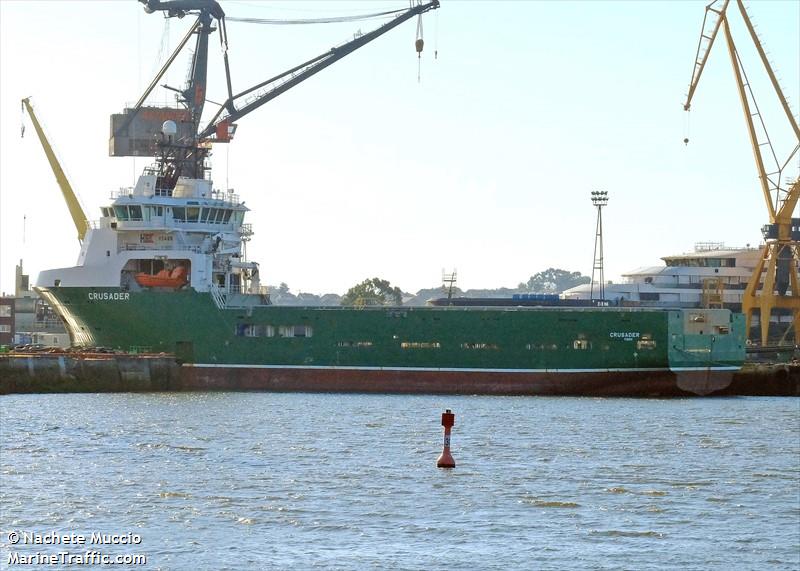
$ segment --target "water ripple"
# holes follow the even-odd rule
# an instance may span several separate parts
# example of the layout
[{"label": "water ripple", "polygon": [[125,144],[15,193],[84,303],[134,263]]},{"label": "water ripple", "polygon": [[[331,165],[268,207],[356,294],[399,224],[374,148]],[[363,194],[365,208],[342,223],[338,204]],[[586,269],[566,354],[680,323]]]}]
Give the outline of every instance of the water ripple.
[{"label": "water ripple", "polygon": [[[380,569],[416,570],[438,566],[445,556],[449,569],[523,569],[800,569],[800,410],[795,399],[611,399],[237,393],[13,395],[0,398],[0,559],[7,560],[9,530],[137,533],[154,569]],[[452,441],[456,470],[439,470],[434,465],[441,448],[440,413],[448,407],[457,414]]]}]

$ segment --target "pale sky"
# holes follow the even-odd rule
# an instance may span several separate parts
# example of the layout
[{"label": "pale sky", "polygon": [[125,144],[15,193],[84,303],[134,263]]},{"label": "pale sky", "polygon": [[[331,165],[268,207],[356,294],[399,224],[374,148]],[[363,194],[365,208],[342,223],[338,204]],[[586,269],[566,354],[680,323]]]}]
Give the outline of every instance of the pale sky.
[{"label": "pale sky", "polygon": [[[255,231],[247,256],[260,263],[264,282],[287,282],[293,292],[342,293],[365,278],[379,276],[409,292],[440,284],[442,269],[458,269],[460,288],[510,287],[551,266],[591,275],[596,213],[590,202],[591,190],[608,190],[611,199],[604,213],[606,278],[615,280],[628,269],[661,263],[659,257],[691,250],[696,241],[719,241],[731,246],[756,245],[767,217],[724,38],[719,36],[696,95],[689,122],[683,110],[706,1],[640,2],[470,1],[442,0],[442,8],[423,17],[425,47],[419,84],[414,46],[416,21],[412,19],[240,120],[235,142],[216,146],[213,158],[215,188],[234,188],[252,210],[247,216]],[[0,0],[0,291],[13,291],[14,265],[23,257],[26,273],[75,264],[79,250],[75,230],[52,173],[27,117],[25,138],[20,138],[20,99],[29,95],[90,218],[97,218],[111,191],[131,185],[149,160],[108,157],[109,116],[137,100],[158,69],[162,37],[169,41],[163,62],[194,19],[170,19],[168,35],[161,14],[146,15],[138,1],[43,1]],[[234,91],[239,91],[321,53],[380,22],[306,26],[267,26],[228,22]],[[747,5],[796,115],[800,98],[800,2],[759,0]],[[228,16],[267,18],[316,18],[406,7],[407,1],[233,1],[221,2]],[[731,6],[731,25],[780,160],[785,160],[793,144],[788,125],[756,59],[737,10]],[[209,100],[224,100],[217,34],[211,40]],[[186,59],[176,61],[166,83],[183,86]],[[169,101],[163,89],[154,101]]]}]

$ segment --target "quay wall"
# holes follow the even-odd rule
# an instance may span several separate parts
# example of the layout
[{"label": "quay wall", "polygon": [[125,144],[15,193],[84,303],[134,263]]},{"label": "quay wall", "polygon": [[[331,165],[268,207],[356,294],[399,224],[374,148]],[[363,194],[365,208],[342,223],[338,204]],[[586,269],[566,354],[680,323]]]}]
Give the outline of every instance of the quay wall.
[{"label": "quay wall", "polygon": [[97,392],[132,392],[180,390],[180,368],[172,355],[76,354],[34,354],[0,355],[0,394],[25,393]]},{"label": "quay wall", "polygon": [[742,369],[734,374],[731,385],[716,395],[721,396],[800,396],[800,364],[794,363],[745,363]]}]

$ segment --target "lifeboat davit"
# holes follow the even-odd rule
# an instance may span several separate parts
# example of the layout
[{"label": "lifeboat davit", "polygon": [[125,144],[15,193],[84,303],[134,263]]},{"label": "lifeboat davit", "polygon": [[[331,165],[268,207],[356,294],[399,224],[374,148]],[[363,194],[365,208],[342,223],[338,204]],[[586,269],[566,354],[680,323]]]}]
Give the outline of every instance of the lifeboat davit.
[{"label": "lifeboat davit", "polygon": [[140,286],[149,287],[161,287],[177,289],[187,284],[187,272],[185,266],[177,266],[171,272],[165,269],[154,275],[142,272],[138,273],[134,276],[136,281]]}]

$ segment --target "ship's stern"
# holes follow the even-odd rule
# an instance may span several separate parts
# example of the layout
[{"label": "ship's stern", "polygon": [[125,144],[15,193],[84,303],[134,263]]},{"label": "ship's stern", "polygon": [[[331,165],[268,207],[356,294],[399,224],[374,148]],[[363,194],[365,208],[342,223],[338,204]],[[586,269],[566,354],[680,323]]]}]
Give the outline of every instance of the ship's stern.
[{"label": "ship's stern", "polygon": [[687,310],[669,310],[669,344],[668,355],[670,369],[675,375],[678,388],[685,392],[700,395],[707,395],[725,389],[731,384],[734,373],[742,367],[745,359],[746,341],[745,320],[743,315],[733,313],[726,309],[685,309]]}]

